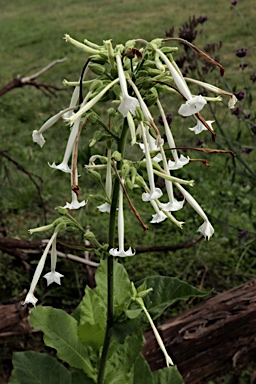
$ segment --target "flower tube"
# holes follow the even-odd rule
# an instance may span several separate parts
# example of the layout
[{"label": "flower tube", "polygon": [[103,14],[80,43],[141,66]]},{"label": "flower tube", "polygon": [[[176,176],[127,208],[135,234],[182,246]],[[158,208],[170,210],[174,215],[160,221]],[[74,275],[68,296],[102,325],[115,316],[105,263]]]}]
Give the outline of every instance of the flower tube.
[{"label": "flower tube", "polygon": [[47,286],[54,282],[60,285],[61,285],[61,283],[60,278],[65,276],[56,271],[57,256],[56,241],[56,237],[55,237],[52,242],[51,257],[51,271],[44,275],[43,277],[46,278],[47,282]]},{"label": "flower tube", "polygon": [[[115,257],[124,257],[131,256],[135,255],[135,250],[132,250],[131,246],[126,252],[124,249],[124,223],[123,202],[123,189],[121,185],[119,187],[119,194],[118,215],[118,235],[119,247],[117,248],[111,248],[109,251],[110,255],[114,256]],[[124,179],[122,179],[122,183],[124,183]]]},{"label": "flower tube", "polygon": [[21,304],[26,304],[30,303],[34,305],[35,306],[38,300],[34,295],[34,292],[44,267],[47,255],[51,246],[53,242],[56,238],[58,233],[59,232],[55,231],[52,236],[47,245],[39,262],[36,268],[30,287],[29,291],[26,296],[25,301]]},{"label": "flower tube", "polygon": [[131,97],[128,93],[126,80],[122,64],[121,58],[119,54],[116,55],[116,60],[117,66],[120,85],[122,93],[122,99],[120,104],[118,108],[119,112],[124,116],[122,117],[126,117],[129,111],[133,114],[135,114],[135,111],[138,106],[139,108],[139,103],[137,99],[133,97]]},{"label": "flower tube", "polygon": [[195,199],[178,183],[174,183],[194,210],[199,214],[204,221],[204,223],[198,228],[198,232],[200,232],[203,236],[209,240],[212,235],[213,235],[214,231],[214,229],[208,219],[205,213]]}]

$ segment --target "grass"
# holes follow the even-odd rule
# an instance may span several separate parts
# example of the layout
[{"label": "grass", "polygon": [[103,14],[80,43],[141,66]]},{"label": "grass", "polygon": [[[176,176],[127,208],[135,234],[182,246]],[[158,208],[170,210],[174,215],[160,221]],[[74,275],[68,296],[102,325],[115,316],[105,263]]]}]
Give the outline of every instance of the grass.
[{"label": "grass", "polygon": [[[1,11],[0,86],[3,86],[19,74],[30,74],[54,60],[65,56],[69,59],[42,76],[41,81],[61,86],[63,78],[74,80],[79,77],[79,72],[85,61],[84,54],[62,40],[62,36],[66,33],[79,40],[86,38],[98,43],[111,37],[115,45],[138,36],[150,40],[156,37],[165,37],[165,31],[174,26],[177,35],[179,27],[192,16],[207,15],[208,19],[196,41],[201,49],[208,42],[224,41],[220,60],[226,69],[226,75],[222,83],[223,87],[234,87],[238,90],[244,89],[244,74],[247,84],[247,93],[252,93],[252,103],[247,99],[239,104],[242,108],[252,113],[250,120],[240,122],[222,106],[216,107],[216,115],[220,123],[220,128],[216,124],[217,140],[216,145],[205,135],[201,136],[204,146],[226,148],[229,139],[243,161],[255,171],[255,152],[247,154],[241,150],[249,147],[255,150],[255,138],[249,129],[255,118],[255,86],[249,91],[251,84],[246,71],[239,71],[239,60],[234,54],[236,49],[247,47],[248,74],[254,71],[255,35],[250,29],[256,17],[256,11],[253,0],[240,3],[231,11],[229,2],[197,0],[193,2],[182,0],[177,2],[149,0],[135,1],[78,1],[58,0],[53,3],[48,0],[8,1],[0,0]],[[143,254],[124,262],[130,274],[136,281],[148,274],[159,274],[176,276],[202,288],[214,288],[217,293],[249,279],[255,273],[255,229],[256,223],[255,196],[255,178],[247,172],[240,161],[233,162],[231,157],[215,155],[209,156],[201,155],[210,161],[211,166],[208,170],[200,163],[191,164],[176,176],[195,179],[196,183],[193,194],[209,215],[216,229],[216,234],[210,242],[201,242],[192,249],[162,254]],[[60,123],[46,133],[47,145],[42,150],[31,142],[31,131],[39,128],[46,119],[69,104],[70,90],[58,92],[58,98],[48,97],[31,86],[20,89],[15,89],[0,98],[1,150],[6,150],[10,156],[31,172],[41,177],[43,181],[40,191],[45,204],[48,222],[54,216],[53,207],[63,205],[70,197],[68,177],[48,168],[47,162],[61,162],[69,129]],[[28,237],[28,228],[43,225],[44,221],[38,193],[26,174],[5,159],[1,157],[0,177],[2,181],[0,188],[1,225],[7,230],[8,236]],[[169,222],[155,226],[150,224],[150,230],[143,236],[134,217],[128,216],[126,227],[126,239],[133,247],[158,244],[172,245],[196,236],[196,231],[201,222],[188,206],[177,216],[186,222],[183,232],[179,231]],[[15,261],[11,257],[1,256],[1,276],[4,282],[1,297],[6,298],[27,287],[30,277],[28,273],[20,279],[17,270],[8,272]],[[92,230],[104,241],[106,237],[106,217],[101,216],[96,209],[97,201],[90,199],[90,205],[86,210],[86,215],[82,212],[77,213],[83,225],[90,224]],[[75,268],[63,288],[66,295],[62,302],[74,304],[81,297],[77,282],[85,283],[84,272]],[[188,121],[175,118],[173,124],[174,133],[177,138],[177,145],[198,146],[198,137],[187,132]],[[82,198],[88,198],[95,188],[95,184],[91,181],[89,191],[81,176]],[[89,155],[88,145],[84,142],[81,166],[86,163]],[[42,283],[40,289],[43,298],[53,300],[54,293],[47,294]],[[142,213],[144,221],[149,221],[152,213],[149,209]],[[69,284],[75,281],[74,291],[68,296]],[[220,81],[216,70],[212,75],[214,81]],[[138,193],[133,199],[140,206],[140,197]],[[24,273],[24,265],[18,265],[19,273]],[[69,273],[69,264],[63,263],[63,268]],[[208,119],[212,113],[209,108],[206,112]],[[175,106],[170,105],[171,112],[175,111]],[[219,128],[224,130],[225,138]]]}]

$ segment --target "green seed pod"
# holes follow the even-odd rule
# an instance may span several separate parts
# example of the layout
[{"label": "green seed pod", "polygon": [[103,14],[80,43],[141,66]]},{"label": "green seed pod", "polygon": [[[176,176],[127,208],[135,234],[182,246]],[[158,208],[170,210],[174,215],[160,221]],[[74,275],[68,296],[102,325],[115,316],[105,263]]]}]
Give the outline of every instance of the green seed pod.
[{"label": "green seed pod", "polygon": [[93,170],[89,169],[87,169],[88,173],[90,174],[98,180],[100,181],[101,179],[101,175],[97,172]]},{"label": "green seed pod", "polygon": [[120,161],[122,158],[121,154],[117,151],[114,151],[112,155],[112,158],[117,161]]},{"label": "green seed pod", "polygon": [[89,147],[92,147],[95,143],[101,139],[103,134],[102,131],[96,131],[94,134],[93,138],[89,141]]},{"label": "green seed pod", "polygon": [[108,59],[105,59],[99,55],[94,55],[90,56],[90,61],[94,63],[100,64],[104,64],[102,65],[106,64],[107,60]]}]

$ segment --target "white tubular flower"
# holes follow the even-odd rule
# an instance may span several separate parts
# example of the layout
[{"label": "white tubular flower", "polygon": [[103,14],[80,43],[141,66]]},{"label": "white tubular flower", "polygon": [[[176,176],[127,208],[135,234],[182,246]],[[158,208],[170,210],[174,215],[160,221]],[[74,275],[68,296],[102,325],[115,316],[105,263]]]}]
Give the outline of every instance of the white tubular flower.
[{"label": "white tubular flower", "polygon": [[84,200],[81,202],[79,202],[77,197],[76,193],[72,191],[72,199],[71,203],[66,202],[66,204],[63,208],[69,209],[71,210],[78,209],[86,205],[88,203]]},{"label": "white tubular flower", "polygon": [[[110,202],[112,191],[112,185],[111,166],[111,150],[109,147],[107,154],[107,159],[106,178],[105,188],[106,190],[106,194]],[[97,207],[100,212],[106,212],[110,213],[111,206],[109,202],[106,202]]]},{"label": "white tubular flower", "polygon": [[162,222],[167,219],[167,217],[163,211],[159,209],[159,203],[157,204],[155,200],[152,200],[150,201],[156,213],[157,214],[152,215],[152,221],[151,219],[150,223],[158,223]]},{"label": "white tubular flower", "polygon": [[43,276],[47,281],[47,286],[54,282],[60,285],[61,285],[61,283],[60,278],[65,276],[56,271],[57,254],[56,245],[56,236],[52,242],[51,257],[51,272],[49,272]]},{"label": "white tubular flower", "polygon": [[197,113],[202,110],[204,106],[207,102],[204,98],[204,97],[200,95],[191,98],[188,100],[187,100],[185,104],[182,104],[178,111],[179,114],[185,117],[190,116]]},{"label": "white tubular flower", "polygon": [[208,219],[205,213],[197,202],[192,196],[189,192],[188,192],[178,183],[174,183],[183,195],[184,197],[191,206],[201,217],[204,221],[204,222],[198,229],[198,230],[203,236],[209,240],[212,235],[213,235],[214,231],[214,229]]},{"label": "white tubular flower", "polygon": [[185,78],[186,81],[192,82],[204,87],[204,88],[216,93],[223,95],[226,95],[230,97],[228,104],[229,109],[233,109],[234,108],[237,101],[237,99],[235,95],[230,92],[223,90],[213,85],[197,80],[190,78]]},{"label": "white tubular flower", "polygon": [[129,126],[131,137],[131,145],[133,146],[136,142],[136,133],[135,124],[132,116],[130,112],[128,112],[127,115],[127,121]]},{"label": "white tubular flower", "polygon": [[[189,163],[190,158],[182,155],[178,158],[177,150],[175,149],[171,151],[174,158],[174,161],[169,160],[168,162],[168,166],[169,170],[174,170],[182,168],[185,165]],[[174,148],[176,147],[172,133],[168,123],[163,109],[161,104],[159,100],[157,100],[157,103],[164,126],[168,144],[170,148]]]},{"label": "white tubular flower", "polygon": [[122,99],[120,104],[118,108],[119,112],[124,116],[122,117],[126,117],[129,111],[133,114],[135,114],[135,111],[138,106],[139,108],[139,103],[137,99],[133,97],[131,97],[128,93],[126,80],[122,64],[121,58],[119,54],[117,54],[116,57],[117,66],[120,85],[122,93]]},{"label": "white tubular flower", "polygon": [[156,188],[155,186],[154,179],[153,168],[147,141],[146,137],[146,133],[145,131],[146,129],[142,121],[140,124],[140,128],[142,135],[144,145],[146,161],[147,171],[150,188],[150,192],[149,193],[145,192],[142,194],[142,200],[146,202],[147,201],[149,201],[157,199],[161,197],[163,193],[162,192],[160,188]]},{"label": "white tubular flower", "polygon": [[38,300],[34,295],[34,292],[44,267],[45,261],[50,248],[54,240],[57,236],[58,232],[54,232],[46,247],[40,260],[36,268],[31,284],[29,291],[26,297],[24,302],[21,304],[26,304],[30,303],[34,305],[35,306]]},{"label": "white tubular flower", "polygon": [[[158,202],[158,206],[164,211],[166,212],[175,211],[182,209],[185,199],[182,201],[178,201],[174,198],[172,182],[168,180],[165,179],[165,183],[167,194],[168,194],[169,202],[165,203]],[[161,145],[160,149],[163,161],[163,163],[164,171],[168,174],[170,173],[168,167],[166,156],[162,146]]]},{"label": "white tubular flower", "polygon": [[188,87],[184,78],[179,70],[166,56],[160,49],[156,49],[156,51],[167,66],[176,85],[181,93],[187,100],[186,104],[181,105],[181,106],[177,112],[183,116],[189,116],[198,112],[202,109],[207,102],[201,95],[193,97]]},{"label": "white tubular flower", "polygon": [[[71,129],[68,141],[66,147],[64,155],[62,162],[58,165],[57,166],[54,161],[51,166],[49,163],[49,167],[60,170],[66,173],[71,173],[71,170],[69,166],[68,167],[68,162],[72,152],[76,137],[78,132],[81,119],[80,115],[76,120],[72,128]],[[82,107],[87,101],[90,96],[91,92],[88,92],[81,106]],[[72,100],[71,101],[73,104]]]},{"label": "white tubular flower", "polygon": [[[192,131],[196,134],[198,134],[205,130],[207,130],[207,129],[203,123],[196,117],[197,122],[196,126],[192,127],[194,128],[190,128],[188,129]],[[206,122],[210,127],[213,131],[212,124],[215,122],[213,121],[206,121]]]},{"label": "white tubular flower", "polygon": [[167,367],[171,366],[169,365],[174,365],[174,364],[171,358],[168,354],[165,347],[160,335],[156,327],[155,326],[153,321],[149,313],[143,303],[142,301],[141,307],[146,315],[147,318],[151,326],[156,339],[159,346],[163,353],[165,357]]},{"label": "white tubular flower", "polygon": [[85,104],[85,102],[81,107],[78,112],[77,112],[72,116],[69,118],[65,120],[72,125],[77,118],[81,116],[93,107],[102,97],[107,91],[119,81],[119,79],[117,78],[110,83],[100,92],[98,94]]},{"label": "white tubular flower", "polygon": [[52,126],[64,115],[68,112],[73,110],[76,107],[70,107],[63,110],[62,110],[55,115],[48,119],[39,130],[34,130],[32,134],[32,136],[33,142],[34,142],[40,145],[42,148],[45,143],[45,140],[42,134],[43,134],[43,132]]},{"label": "white tubular flower", "polygon": [[[71,191],[72,197],[71,203],[66,202],[66,204],[63,208],[69,209],[71,210],[78,209],[86,205],[87,203],[87,201],[83,200],[84,201],[80,202],[79,203],[77,195],[73,190]],[[77,169],[76,167],[75,174],[75,185],[78,185],[78,174]],[[71,173],[71,187],[73,184],[73,178]]]},{"label": "white tubular flower", "polygon": [[[123,190],[121,184],[119,187],[119,195],[118,216],[118,234],[119,248],[111,248],[109,251],[110,255],[114,256],[115,257],[124,257],[131,256],[135,255],[135,250],[132,250],[131,246],[126,252],[124,249],[124,223],[123,202]],[[122,183],[124,183],[124,181],[122,178]]]},{"label": "white tubular flower", "polygon": [[[156,141],[151,135],[149,132],[149,130],[146,130],[146,138],[148,143],[149,151],[159,151],[159,147],[156,145]],[[153,158],[153,162],[154,161],[158,163],[158,162],[162,161],[162,157],[161,153],[159,153]],[[139,146],[143,152],[144,154],[145,152],[145,147],[143,143],[138,143]]]},{"label": "white tubular flower", "polygon": [[177,87],[184,97],[188,100],[192,98],[191,92],[190,91],[181,73],[176,68],[173,64],[167,57],[160,49],[156,49],[156,52],[163,61],[167,66],[175,83]]}]

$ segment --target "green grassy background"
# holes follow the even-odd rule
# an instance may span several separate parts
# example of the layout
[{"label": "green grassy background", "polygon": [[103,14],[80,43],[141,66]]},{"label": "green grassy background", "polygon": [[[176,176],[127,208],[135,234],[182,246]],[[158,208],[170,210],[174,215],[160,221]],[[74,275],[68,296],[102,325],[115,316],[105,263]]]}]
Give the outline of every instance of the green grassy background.
[{"label": "green grassy background", "polygon": [[[209,42],[222,41],[221,62],[226,69],[225,78],[220,81],[216,70],[210,79],[228,89],[247,90],[251,87],[251,101],[243,100],[239,105],[252,114],[248,122],[240,121],[221,105],[216,110],[222,127],[244,162],[256,173],[254,150],[248,155],[243,153],[242,148],[255,148],[255,137],[250,130],[250,124],[255,123],[255,85],[250,82],[249,75],[255,71],[255,40],[254,23],[256,16],[254,0],[241,1],[232,11],[229,1],[218,0],[209,2],[204,0],[188,1],[145,0],[139,1],[82,1],[18,0],[6,1],[0,0],[0,31],[1,35],[0,56],[0,88],[18,75],[28,75],[58,58],[67,57],[67,61],[46,73],[40,80],[62,87],[62,79],[76,80],[85,61],[84,53],[64,42],[63,37],[66,32],[81,42],[85,38],[100,44],[104,40],[111,38],[115,44],[134,38],[152,39],[165,36],[165,31],[174,26],[177,35],[180,26],[192,16],[207,15],[208,19],[196,40],[197,45],[202,48]],[[255,179],[239,161],[232,162],[231,157],[215,155],[207,158],[212,165],[208,170],[200,163],[191,164],[179,172],[179,177],[196,179],[196,185],[192,193],[208,214],[216,230],[214,237],[208,242],[202,242],[193,248],[176,252],[143,254],[124,262],[134,281],[146,275],[156,273],[176,276],[200,287],[211,288],[218,292],[243,282],[255,275],[255,229],[256,221],[255,198]],[[47,142],[43,150],[32,143],[31,134],[34,129],[38,129],[47,118],[69,104],[70,91],[58,91],[58,97],[48,97],[31,86],[13,90],[0,98],[0,123],[1,135],[0,150],[6,150],[10,156],[26,168],[43,179],[41,191],[46,208],[48,222],[54,217],[53,208],[69,200],[69,177],[49,168],[47,162],[59,162],[62,157],[69,131],[60,122],[45,134]],[[22,172],[5,159],[1,157],[0,193],[1,225],[9,236],[28,238],[28,228],[43,225],[44,219],[37,192],[34,186]],[[157,244],[172,245],[194,238],[201,221],[187,205],[177,216],[186,222],[183,231],[178,231],[170,221],[157,226],[151,225],[147,234],[142,234],[134,217],[127,215],[126,230],[126,242],[134,247]],[[74,306],[82,296],[86,272],[83,267],[61,261],[62,271],[67,278],[61,287],[49,288],[46,292],[44,282],[39,283],[40,300],[50,304],[57,299],[61,307]],[[0,293],[1,300],[6,300],[27,288],[32,271],[24,272],[24,265],[11,256],[1,255],[0,264],[0,275],[3,281]],[[91,200],[91,204],[84,210],[75,214],[84,226],[90,224],[91,228],[102,240],[106,239],[107,217],[96,212],[96,201]],[[172,122],[177,145],[196,145],[199,138],[186,130],[187,121],[182,122],[176,119]],[[207,134],[200,136],[205,146],[226,148],[227,142],[217,127],[217,143],[213,143]],[[235,50],[244,47],[248,47],[248,54],[245,58],[249,65],[247,70],[243,72],[239,69],[239,60],[235,55]],[[81,179],[82,198],[87,198],[96,187],[91,180],[87,189],[87,178]],[[80,149],[80,166],[86,163],[89,155],[86,139]],[[167,112],[175,114],[176,109],[165,99]],[[145,221],[150,221],[151,213],[148,208],[142,215]],[[140,207],[140,194],[135,194],[134,200]],[[185,308],[174,307],[171,315]],[[244,239],[238,236],[241,231],[247,231]],[[207,118],[210,119],[211,111],[206,109]]]}]

